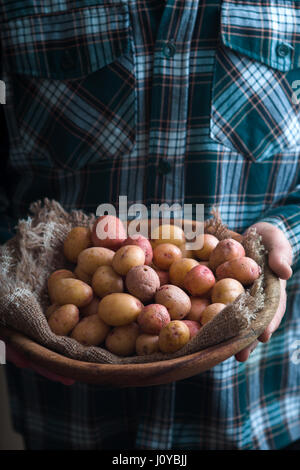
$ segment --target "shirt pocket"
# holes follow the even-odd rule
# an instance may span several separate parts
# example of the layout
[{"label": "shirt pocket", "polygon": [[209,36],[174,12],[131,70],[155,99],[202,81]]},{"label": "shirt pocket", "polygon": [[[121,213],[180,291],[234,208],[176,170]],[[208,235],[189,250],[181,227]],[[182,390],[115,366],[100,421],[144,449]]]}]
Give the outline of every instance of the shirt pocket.
[{"label": "shirt pocket", "polygon": [[214,140],[254,161],[259,161],[270,157],[287,149],[299,149],[300,141],[300,108],[295,88],[300,86],[300,3],[296,1],[284,2],[273,0],[267,3],[262,0],[252,5],[245,1],[224,0],[221,7],[219,44],[216,53],[213,77],[210,122],[210,136]]},{"label": "shirt pocket", "polygon": [[78,169],[88,164],[100,162],[105,159],[117,157],[130,152],[134,146],[136,133],[136,98],[134,54],[128,7],[126,3],[118,3],[109,1],[96,6],[81,8],[53,14],[45,14],[22,17],[8,22],[2,25],[1,37],[4,51],[4,69],[6,70],[8,95],[7,101],[11,112],[15,114],[14,123],[10,130],[19,133],[10,140],[19,148],[11,149],[16,156],[25,155],[32,163],[72,169]]}]

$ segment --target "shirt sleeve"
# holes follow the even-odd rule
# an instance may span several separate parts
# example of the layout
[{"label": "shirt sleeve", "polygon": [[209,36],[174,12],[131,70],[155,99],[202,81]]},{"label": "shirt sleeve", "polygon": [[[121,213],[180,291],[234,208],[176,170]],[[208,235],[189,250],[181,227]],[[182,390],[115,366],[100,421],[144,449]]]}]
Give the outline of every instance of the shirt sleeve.
[{"label": "shirt sleeve", "polygon": [[292,246],[293,254],[293,263],[292,267],[294,270],[300,268],[300,182],[294,191],[290,193],[284,202],[284,205],[277,205],[279,206],[269,208],[256,222],[267,222],[274,225],[283,231],[286,237]]}]

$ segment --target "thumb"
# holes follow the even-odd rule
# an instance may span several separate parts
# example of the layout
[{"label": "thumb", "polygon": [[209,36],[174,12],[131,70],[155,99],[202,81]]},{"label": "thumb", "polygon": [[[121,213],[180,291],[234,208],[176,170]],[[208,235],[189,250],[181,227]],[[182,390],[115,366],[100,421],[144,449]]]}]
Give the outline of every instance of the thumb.
[{"label": "thumb", "polygon": [[292,274],[292,270],[291,267],[293,254],[292,253],[292,247],[284,234],[281,230],[269,223],[265,222],[261,222],[251,226],[252,228],[256,228],[257,232],[262,236],[262,241],[268,252],[268,261],[270,267],[279,278],[286,280],[290,278]]}]

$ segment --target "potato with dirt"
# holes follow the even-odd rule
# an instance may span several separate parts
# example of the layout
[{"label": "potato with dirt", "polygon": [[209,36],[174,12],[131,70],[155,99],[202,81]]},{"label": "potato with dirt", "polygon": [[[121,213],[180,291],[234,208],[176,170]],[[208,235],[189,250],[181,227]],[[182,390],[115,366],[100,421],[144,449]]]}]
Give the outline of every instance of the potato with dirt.
[{"label": "potato with dirt", "polygon": [[50,316],[48,320],[49,326],[53,333],[60,336],[65,336],[69,335],[71,331],[75,328],[79,321],[79,311],[78,307],[72,304],[68,304],[61,306],[54,311]]},{"label": "potato with dirt", "polygon": [[73,304],[79,307],[83,307],[89,304],[93,297],[93,291],[91,287],[87,284],[80,280],[67,278],[65,279],[59,279],[54,285],[52,291],[53,303],[60,304],[58,305]]},{"label": "potato with dirt", "polygon": [[128,291],[133,295],[139,299],[144,303],[148,302],[152,300],[156,292],[160,286],[160,281],[158,276],[154,269],[147,265],[142,265],[140,266],[136,266],[130,269],[127,274],[125,283]]},{"label": "potato with dirt", "polygon": [[148,334],[142,334],[137,337],[136,344],[136,351],[137,355],[147,355],[159,352],[159,339],[158,335]]},{"label": "potato with dirt", "polygon": [[134,322],[127,325],[119,326],[112,329],[106,338],[105,345],[110,352],[119,356],[129,356],[133,355],[136,351],[136,342],[139,335],[139,329],[138,325]]},{"label": "potato with dirt", "polygon": [[243,285],[238,281],[234,279],[230,278],[224,278],[224,279],[217,281],[215,285],[213,286],[211,295],[212,303],[222,303],[226,305],[231,303],[241,294],[245,292]]},{"label": "potato with dirt", "polygon": [[140,266],[145,264],[145,254],[143,250],[139,246],[133,245],[127,245],[120,248],[115,254],[112,261],[112,266],[115,271],[122,276],[126,276],[130,269],[136,266]]},{"label": "potato with dirt", "polygon": [[100,301],[98,309],[98,314],[103,321],[107,324],[111,326],[122,326],[131,323],[136,320],[143,308],[143,305],[141,301],[135,297],[129,294],[125,293],[114,293],[106,296]]},{"label": "potato with dirt", "polygon": [[233,239],[229,238],[228,239],[224,239],[220,241],[211,253],[209,259],[209,266],[214,272],[217,267],[227,261],[245,256],[245,250],[241,243]]},{"label": "potato with dirt", "polygon": [[236,258],[232,260],[226,262],[218,266],[216,270],[216,275],[218,279],[231,278],[235,279],[245,286],[249,286],[260,276],[261,272],[261,268],[252,258],[248,257],[242,257],[240,258]]},{"label": "potato with dirt", "polygon": [[183,290],[176,286],[170,284],[166,284],[168,285],[161,286],[156,293],[155,298],[155,302],[158,304],[164,305],[167,309],[169,313],[172,320],[181,320],[186,317],[189,312],[191,308],[191,303],[190,298]]},{"label": "potato with dirt", "polygon": [[85,227],[74,227],[68,234],[64,242],[63,250],[64,254],[68,261],[76,263],[79,255],[82,251],[92,246],[90,229]]},{"label": "potato with dirt", "polygon": [[158,304],[151,304],[144,307],[141,312],[137,318],[137,322],[140,328],[143,333],[152,334],[152,335],[159,334],[160,330],[168,323],[172,320],[167,309],[164,305]]},{"label": "potato with dirt", "polygon": [[171,353],[175,352],[183,347],[190,339],[190,332],[189,327],[182,321],[178,320],[174,320],[169,323],[160,331],[159,338],[159,347],[161,352],[166,353]]},{"label": "potato with dirt", "polygon": [[124,285],[123,278],[117,273],[114,270],[111,266],[100,266],[95,272],[92,278],[92,287],[96,295],[101,298],[109,294],[116,293],[122,293],[124,290]]},{"label": "potato with dirt", "polygon": [[98,314],[94,314],[89,316],[85,317],[79,322],[71,333],[71,337],[77,341],[81,344],[85,346],[97,346],[103,343],[108,334],[110,330],[109,326],[99,318]]}]

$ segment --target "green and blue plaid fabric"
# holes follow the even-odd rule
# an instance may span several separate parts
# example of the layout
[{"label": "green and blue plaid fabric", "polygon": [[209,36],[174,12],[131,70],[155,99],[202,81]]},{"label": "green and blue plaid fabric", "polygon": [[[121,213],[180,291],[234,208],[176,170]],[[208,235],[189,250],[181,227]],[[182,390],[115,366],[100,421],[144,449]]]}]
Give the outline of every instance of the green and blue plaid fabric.
[{"label": "green and blue plaid fabric", "polygon": [[6,83],[6,104],[2,106],[1,137],[1,234],[3,241],[11,235],[15,220],[26,215],[30,202],[45,197],[58,199],[66,209],[79,208],[92,212],[102,202],[118,203],[118,195],[127,195],[129,203],[204,203],[207,218],[213,205],[217,206],[225,223],[240,232],[256,221],[268,221],[282,229],[292,245],[294,254],[294,276],[288,283],[288,306],[284,320],[268,344],[258,346],[246,363],[238,363],[232,358],[204,373],[182,381],[162,386],[118,390],[80,384],[67,388],[10,365],[7,368],[14,423],[17,430],[24,434],[29,448],[52,448],[95,449],[108,448],[165,449],[278,449],[300,438],[300,368],[297,353],[300,337],[300,176],[300,123],[298,94],[300,75],[300,1],[278,0],[0,0],[1,79]]}]

